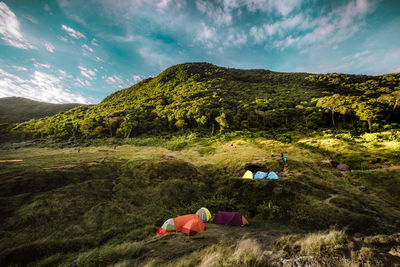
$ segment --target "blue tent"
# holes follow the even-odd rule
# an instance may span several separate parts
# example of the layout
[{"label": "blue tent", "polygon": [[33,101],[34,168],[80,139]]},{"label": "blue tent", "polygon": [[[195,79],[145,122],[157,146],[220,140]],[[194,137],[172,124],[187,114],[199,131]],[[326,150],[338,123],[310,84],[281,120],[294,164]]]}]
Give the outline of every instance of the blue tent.
[{"label": "blue tent", "polygon": [[272,170],[270,173],[269,171],[267,178],[270,179],[277,179],[275,180],[279,179],[278,175],[274,172]]},{"label": "blue tent", "polygon": [[260,179],[264,179],[267,178],[268,175],[269,174],[261,171],[257,171],[255,175],[254,174],[254,179],[256,180]]}]

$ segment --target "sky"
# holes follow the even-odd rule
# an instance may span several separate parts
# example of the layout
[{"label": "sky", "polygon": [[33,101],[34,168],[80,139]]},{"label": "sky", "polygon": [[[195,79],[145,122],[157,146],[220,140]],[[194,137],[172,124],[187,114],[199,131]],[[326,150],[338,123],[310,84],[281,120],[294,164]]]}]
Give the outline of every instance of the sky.
[{"label": "sky", "polygon": [[336,72],[375,75],[387,73],[400,72],[400,0],[394,0],[169,0],[51,0],[16,0],[0,1],[0,97],[17,96],[53,103],[77,103],[96,104],[113,92],[129,87],[147,77],[156,76],[169,66],[187,62],[207,62],[220,66],[247,69],[268,69],[272,71],[322,73]]}]

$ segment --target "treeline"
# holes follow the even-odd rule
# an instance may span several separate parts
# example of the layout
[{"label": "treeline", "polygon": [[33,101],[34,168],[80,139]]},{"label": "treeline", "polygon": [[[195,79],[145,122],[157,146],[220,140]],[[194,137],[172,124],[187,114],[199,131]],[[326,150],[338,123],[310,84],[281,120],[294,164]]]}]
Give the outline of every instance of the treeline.
[{"label": "treeline", "polygon": [[[385,124],[399,122],[399,74],[394,74],[379,76],[359,76],[339,74],[311,75],[304,73],[280,73],[264,70],[241,70],[218,67],[207,63],[188,63],[170,67],[156,77],[147,79],[129,88],[117,92],[109,96],[97,105],[88,107],[79,107],[51,117],[30,121],[16,125],[12,131],[13,135],[25,138],[50,136],[60,138],[130,137],[146,133],[173,132],[183,130],[194,130],[213,134],[231,129],[265,130],[289,128],[317,129],[319,127],[330,127],[330,119],[335,127],[339,122],[351,125],[360,125],[360,121],[366,121],[371,129],[373,121]],[[322,111],[328,111],[332,114],[329,117]]]},{"label": "treeline", "polygon": [[390,74],[373,77],[364,76],[361,80],[349,75],[333,73],[324,75],[309,75],[306,79],[322,86],[327,85],[330,87],[330,91],[326,92],[326,96],[315,99],[316,103],[316,107],[320,108],[331,113],[332,126],[335,126],[340,118],[345,122],[347,121],[353,125],[356,120],[366,121],[371,132],[373,122],[384,126],[388,126],[388,124],[400,122],[400,74]]}]

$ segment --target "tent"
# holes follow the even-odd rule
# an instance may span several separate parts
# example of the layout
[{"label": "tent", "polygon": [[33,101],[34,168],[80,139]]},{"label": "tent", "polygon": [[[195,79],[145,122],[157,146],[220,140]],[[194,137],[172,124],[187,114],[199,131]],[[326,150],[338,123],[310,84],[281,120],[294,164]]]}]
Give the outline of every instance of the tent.
[{"label": "tent", "polygon": [[173,219],[175,227],[176,232],[181,232],[183,226],[189,221],[193,219],[200,219],[198,215],[196,214],[191,214],[187,215],[179,216]]},{"label": "tent", "polygon": [[244,179],[253,179],[253,173],[249,170],[248,170],[244,173],[243,178]]},{"label": "tent", "polygon": [[200,232],[204,231],[206,227],[204,223],[197,217],[186,222],[182,227],[181,232],[187,235],[193,235],[199,232]]},{"label": "tent", "polygon": [[168,234],[171,233],[166,230],[162,228],[158,227],[157,228],[156,235],[158,236],[161,235]]},{"label": "tent", "polygon": [[260,171],[257,171],[255,175],[254,174],[254,179],[256,180],[260,179],[264,179],[267,178],[268,174],[268,173]]},{"label": "tent", "polygon": [[211,218],[212,217],[210,212],[207,208],[203,207],[199,209],[196,213],[199,217],[204,223],[209,221]]},{"label": "tent", "polygon": [[248,224],[248,222],[242,214],[238,212],[228,212],[218,211],[215,215],[212,221],[214,223],[219,224],[223,224],[235,226],[242,226]]},{"label": "tent", "polygon": [[162,226],[160,227],[166,230],[167,231],[172,232],[170,231],[175,231],[175,228],[174,221],[171,217],[171,219],[166,220]]},{"label": "tent", "polygon": [[336,168],[342,171],[350,171],[350,166],[349,166],[345,164],[338,164]]},{"label": "tent", "polygon": [[278,173],[276,173],[272,171],[268,173],[267,179],[273,179],[278,180],[279,178],[277,174]]}]

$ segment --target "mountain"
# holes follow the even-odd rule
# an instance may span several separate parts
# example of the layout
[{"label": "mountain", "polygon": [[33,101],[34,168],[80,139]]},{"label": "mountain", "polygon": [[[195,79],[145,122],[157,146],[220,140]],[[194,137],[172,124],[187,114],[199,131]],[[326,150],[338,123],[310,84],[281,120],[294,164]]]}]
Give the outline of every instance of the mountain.
[{"label": "mountain", "polygon": [[313,75],[305,73],[284,73],[265,70],[243,70],[220,67],[207,63],[187,63],[170,67],[156,77],[144,80],[129,88],[117,92],[107,97],[99,105],[79,107],[64,113],[48,118],[20,124],[12,132],[26,137],[33,136],[51,136],[60,138],[79,137],[130,137],[145,133],[174,132],[182,130],[192,130],[214,134],[228,130],[262,130],[267,131],[279,129],[280,132],[295,128],[315,130],[324,127],[336,126],[339,122],[358,131],[372,130],[372,126],[378,127],[399,122],[399,107],[396,103],[400,102],[400,74],[392,74],[377,76],[337,74]]},{"label": "mountain", "polygon": [[[0,261],[6,266],[396,266],[400,263],[400,175],[399,74],[373,76],[338,74],[279,73],[266,70],[243,70],[224,68],[205,63],[189,63],[170,67],[156,77],[147,79],[129,88],[116,92],[95,106],[82,106],[48,117],[13,125],[8,139],[0,143],[0,227]],[[200,207],[207,207],[213,214],[219,211],[240,211],[250,223],[244,227],[233,227],[208,223],[205,231],[190,237],[177,233],[156,237],[155,230],[167,219],[196,212]],[[280,180],[265,180],[241,179],[246,170],[277,172]],[[346,172],[337,169],[339,163],[348,164],[351,170]],[[14,137],[29,139],[18,143]]]},{"label": "mountain", "polygon": [[82,104],[73,103],[69,104],[58,104],[48,103],[36,101],[30,99],[19,97],[7,97],[3,98],[0,98],[0,123],[13,123],[27,121],[31,119],[37,119],[45,117],[54,115],[60,112],[63,112],[82,105]]}]

